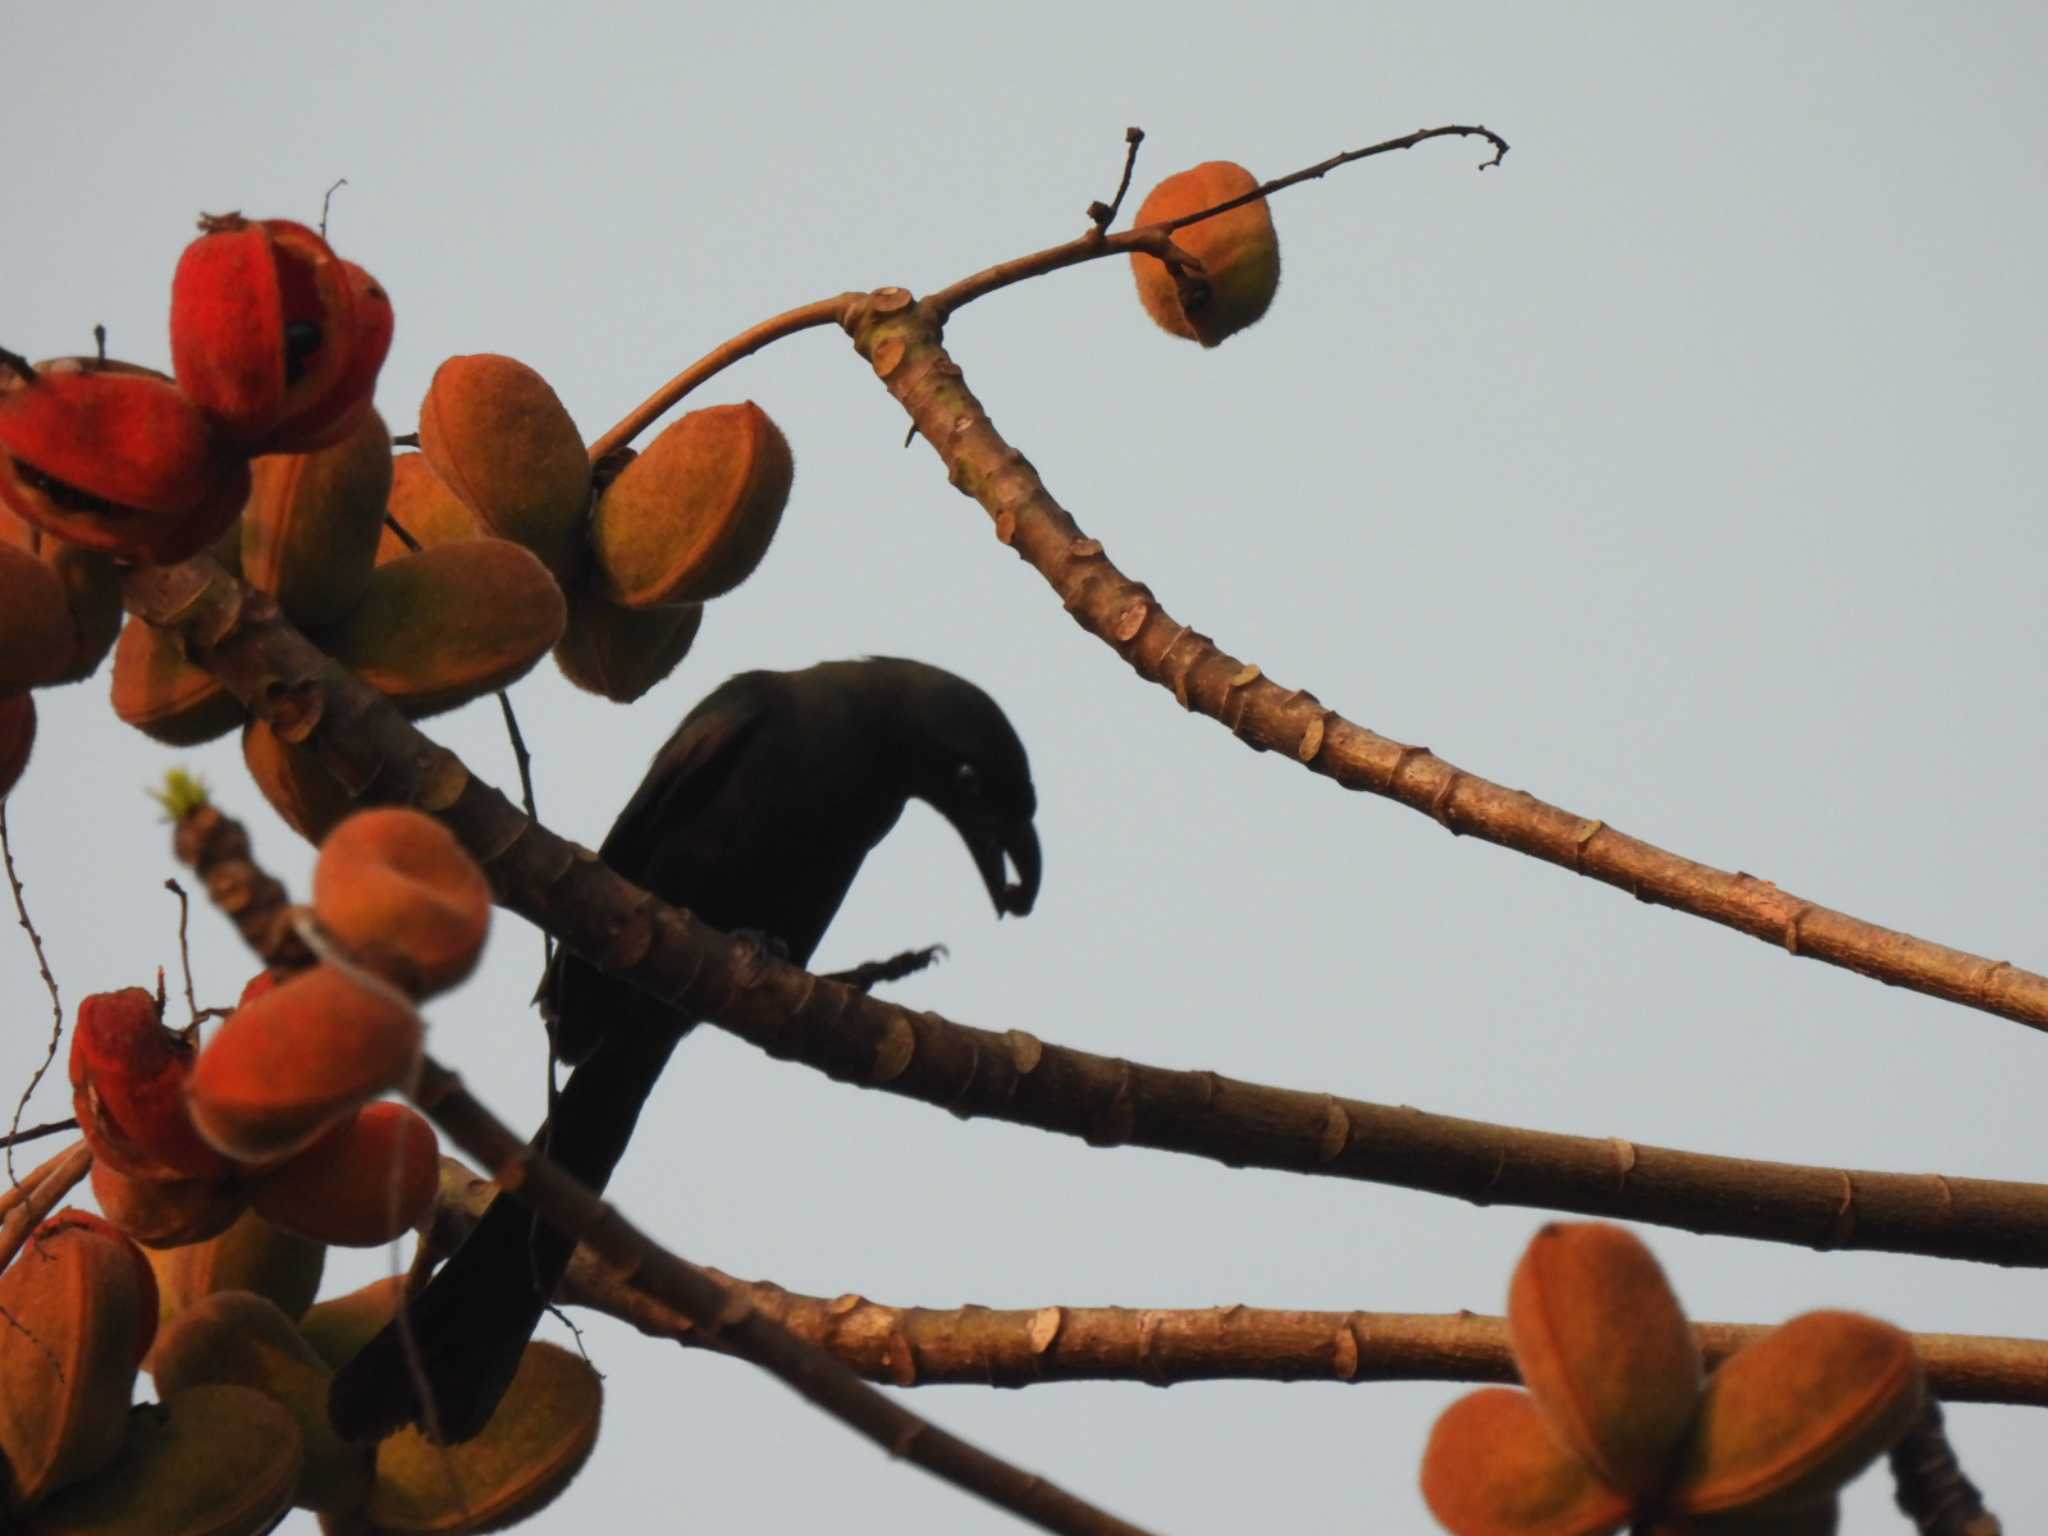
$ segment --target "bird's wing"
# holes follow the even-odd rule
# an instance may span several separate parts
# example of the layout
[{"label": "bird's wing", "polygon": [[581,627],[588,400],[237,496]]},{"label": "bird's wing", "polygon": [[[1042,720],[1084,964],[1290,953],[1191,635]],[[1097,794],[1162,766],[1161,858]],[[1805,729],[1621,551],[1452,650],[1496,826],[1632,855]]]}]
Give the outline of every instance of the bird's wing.
[{"label": "bird's wing", "polygon": [[611,868],[630,879],[640,879],[664,829],[689,825],[691,816],[719,792],[749,741],[776,709],[773,691],[763,674],[749,673],[733,679],[695,706],[660,751],[602,843],[599,854]]}]

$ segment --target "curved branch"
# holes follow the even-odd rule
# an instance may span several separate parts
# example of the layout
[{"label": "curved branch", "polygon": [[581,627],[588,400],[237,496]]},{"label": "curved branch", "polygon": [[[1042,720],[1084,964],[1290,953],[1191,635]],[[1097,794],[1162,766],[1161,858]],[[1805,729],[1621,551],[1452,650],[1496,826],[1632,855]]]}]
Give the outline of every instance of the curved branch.
[{"label": "curved branch", "polygon": [[1109,645],[1144,679],[1171,691],[1182,705],[1218,721],[1254,750],[1275,750],[1348,789],[1374,793],[1429,815],[1454,835],[1468,834],[1625,890],[1642,902],[1669,906],[1835,966],[2048,1030],[2048,977],[1889,929],[1800,898],[1748,873],[1717,870],[1475,775],[1418,746],[1403,744],[1353,723],[1302,689],[1285,687],[1169,615],[1147,587],[1124,574],[1051,494],[1024,455],[1002,438],[943,346],[937,300],[920,303],[902,289],[882,289],[852,315],[855,344],[943,461],[951,484],[978,501],[993,519],[995,534],[1044,576],[1078,623]]},{"label": "curved branch", "polygon": [[340,781],[371,801],[411,805],[441,817],[488,872],[498,901],[546,929],[588,961],[780,1058],[950,1111],[1049,1129],[1103,1146],[1143,1146],[1254,1166],[1397,1185],[1471,1200],[1583,1213],[1814,1247],[1880,1250],[2048,1268],[2048,1187],[2016,1182],[1805,1167],[1528,1130],[1128,1062],[911,1011],[779,961],[756,943],[724,934],[620,878],[588,851],[529,820],[450,752],[421,735],[385,698],[318,650],[284,620],[275,601],[203,558],[129,573],[124,591],[131,612],[182,633],[189,654],[286,739],[309,746]]}]

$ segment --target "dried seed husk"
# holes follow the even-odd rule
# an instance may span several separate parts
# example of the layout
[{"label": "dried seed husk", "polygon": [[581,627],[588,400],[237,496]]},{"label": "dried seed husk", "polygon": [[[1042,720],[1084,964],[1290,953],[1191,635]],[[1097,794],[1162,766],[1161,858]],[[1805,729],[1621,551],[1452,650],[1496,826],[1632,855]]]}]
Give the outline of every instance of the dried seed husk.
[{"label": "dried seed husk", "polygon": [[433,1209],[439,1181],[439,1146],[433,1128],[420,1116],[399,1103],[373,1102],[295,1157],[257,1177],[252,1190],[255,1209],[276,1224],[319,1242],[352,1247],[376,1247],[392,1242],[422,1221]]},{"label": "dried seed husk", "polygon": [[195,1128],[215,1147],[232,1158],[265,1166],[280,1162],[310,1145],[332,1126],[378,1095],[412,1080],[423,1038],[417,1013],[325,964],[292,977],[231,1015],[201,1053],[188,1085],[188,1106]]},{"label": "dried seed husk", "polygon": [[79,1005],[68,1063],[74,1111],[97,1159],[132,1177],[163,1179],[214,1179],[229,1174],[228,1163],[196,1134],[186,1113],[182,1094],[194,1060],[192,1047],[183,1036],[164,1027],[157,997],[143,988],[132,987],[85,997]]},{"label": "dried seed husk", "polygon": [[168,1398],[197,1386],[229,1383],[257,1390],[287,1409],[296,1423],[305,1460],[291,1500],[296,1507],[334,1512],[359,1507],[368,1497],[374,1474],[374,1450],[342,1440],[328,1423],[327,1402],[333,1372],[273,1301],[249,1291],[220,1291],[198,1300],[166,1327],[154,1353],[153,1373],[159,1392]]},{"label": "dried seed husk", "polygon": [[393,1319],[404,1293],[405,1277],[395,1275],[382,1278],[345,1295],[316,1303],[299,1322],[299,1332],[332,1370],[338,1371]]},{"label": "dried seed husk", "polygon": [[1436,1421],[1422,1460],[1422,1493],[1433,1515],[1454,1536],[1600,1536],[1620,1529],[1631,1517],[1630,1501],[1603,1483],[1553,1435],[1529,1394],[1514,1388],[1488,1388],[1456,1400]]},{"label": "dried seed husk", "polygon": [[416,452],[399,455],[393,460],[393,479],[387,500],[387,523],[380,537],[376,563],[382,564],[414,552],[389,524],[395,522],[422,549],[445,543],[490,536],[476,515],[438,476],[424,455]]},{"label": "dried seed husk", "polygon": [[[547,1506],[580,1470],[594,1445],[601,1415],[602,1386],[596,1372],[579,1356],[546,1342],[529,1343],[511,1387],[484,1433],[460,1445],[435,1446],[413,1428],[385,1440],[378,1449],[376,1482],[367,1508],[375,1530],[395,1536],[458,1536],[508,1527]],[[451,1473],[462,1498],[450,1487]]]},{"label": "dried seed husk", "polygon": [[65,676],[75,660],[77,641],[63,583],[55,572],[37,556],[10,543],[0,542],[0,688],[15,690],[52,684]]},{"label": "dried seed husk", "polygon": [[243,728],[242,745],[245,764],[258,787],[283,820],[309,842],[318,844],[332,828],[356,809],[356,800],[308,748],[283,740],[266,721],[252,720]]},{"label": "dried seed husk", "polygon": [[449,358],[438,368],[420,412],[420,447],[443,482],[475,512],[491,533],[532,550],[564,586],[575,581],[584,563],[591,467],[579,432],[551,386],[531,367],[501,354],[477,354]]},{"label": "dried seed husk", "polygon": [[120,1451],[138,1364],[152,1341],[158,1304],[153,1277],[139,1250],[110,1223],[87,1212],[69,1208],[41,1225],[0,1279],[0,1473],[6,1477],[9,1500],[17,1509],[100,1472]]},{"label": "dried seed husk", "polygon": [[264,1296],[293,1320],[305,1315],[317,1294],[326,1258],[326,1246],[280,1227],[250,1209],[210,1241],[147,1255],[158,1280],[161,1319],[167,1326],[187,1309],[210,1295],[240,1290]]},{"label": "dried seed husk", "polygon": [[171,746],[191,746],[219,737],[238,726],[246,714],[241,703],[208,672],[188,659],[183,639],[174,632],[158,629],[137,617],[129,617],[116,643],[111,688],[112,702],[117,716],[153,739]]},{"label": "dried seed husk", "polygon": [[27,765],[35,740],[37,720],[33,696],[26,691],[12,692],[0,689],[0,800],[4,800],[18,782]]},{"label": "dried seed husk", "polygon": [[205,232],[184,250],[173,277],[170,330],[173,370],[180,385],[238,447],[252,454],[295,451],[305,444],[293,431],[295,424],[347,407],[338,397],[344,382],[353,379],[350,366],[357,339],[354,289],[346,270],[323,238],[307,227],[287,220],[251,221],[229,215],[207,221]]},{"label": "dried seed husk", "polygon": [[1509,1335],[1517,1366],[1553,1431],[1609,1485],[1634,1497],[1662,1487],[1698,1407],[1702,1366],[1693,1334],[1660,1266],[1642,1242],[1625,1229],[1603,1222],[1548,1224],[1534,1236],[1512,1279],[1508,1307]]},{"label": "dried seed husk", "polygon": [[211,423],[170,380],[131,365],[88,359],[59,359],[37,365],[37,379],[0,393],[0,502],[24,521],[83,548],[162,563],[183,558],[210,543],[238,512],[248,488],[247,463],[218,438]]},{"label": "dried seed husk", "polygon": [[793,460],[785,437],[766,414],[752,401],[694,411],[673,424],[617,475],[598,500],[590,521],[598,585],[607,598],[625,607],[640,608],[706,601],[733,589],[756,568],[776,533],[793,481]]},{"label": "dried seed husk", "polygon": [[1750,1515],[1787,1513],[1826,1499],[1892,1446],[1919,1416],[1924,1400],[1923,1367],[1910,1337],[1884,1321],[1845,1311],[1815,1311],[1795,1318],[1729,1357],[1709,1379],[1672,1502],[1677,1510],[1698,1515],[1738,1511]]},{"label": "dried seed husk", "polygon": [[315,637],[330,653],[416,718],[454,707],[517,681],[559,640],[566,622],[566,602],[553,579],[532,553],[505,539],[485,538],[436,546],[377,567],[360,605],[340,623]]},{"label": "dried seed husk", "polygon": [[492,898],[488,879],[453,834],[438,820],[410,808],[382,807],[360,811],[341,822],[323,842],[312,880],[312,905],[321,922],[361,961],[417,997],[443,991],[468,977],[488,935]]},{"label": "dried seed husk", "polygon": [[125,1440],[119,1458],[98,1477],[73,1487],[25,1516],[21,1536],[262,1536],[288,1509],[303,1460],[297,1425],[284,1407],[251,1388],[221,1384],[191,1388],[159,1404],[138,1405],[125,1415]]},{"label": "dried seed husk", "polygon": [[133,1240],[148,1250],[175,1249],[207,1242],[229,1229],[247,1208],[248,1193],[237,1179],[153,1179],[129,1177],[96,1157],[90,1176],[93,1193],[105,1217]]},{"label": "dried seed husk", "polygon": [[[1267,200],[1261,199],[1173,232],[1171,241],[1203,264],[1196,291],[1197,301],[1190,307],[1168,267],[1156,257],[1134,251],[1131,260],[1141,302],[1154,321],[1170,333],[1212,347],[1263,317],[1277,289],[1280,272],[1279,248]],[[1258,179],[1239,164],[1213,160],[1165,179],[1148,195],[1133,221],[1137,227],[1183,217],[1257,189]]]},{"label": "dried seed husk", "polygon": [[620,703],[631,703],[669,675],[690,650],[701,624],[703,609],[701,603],[642,609],[623,608],[590,591],[577,591],[569,597],[567,627],[553,652],[559,669],[574,685]]},{"label": "dried seed husk", "polygon": [[288,617],[305,629],[338,622],[361,598],[374,569],[393,472],[388,428],[374,411],[365,409],[353,432],[331,446],[313,452],[267,456],[254,461],[250,499],[243,513],[242,570],[247,581],[275,594]]}]

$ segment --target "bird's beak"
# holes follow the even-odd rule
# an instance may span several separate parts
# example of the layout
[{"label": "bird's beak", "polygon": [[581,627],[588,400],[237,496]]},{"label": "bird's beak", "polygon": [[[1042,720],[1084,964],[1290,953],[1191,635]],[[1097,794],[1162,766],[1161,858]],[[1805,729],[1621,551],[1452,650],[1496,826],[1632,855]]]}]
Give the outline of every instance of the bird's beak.
[{"label": "bird's beak", "polygon": [[[999,915],[1025,915],[1031,911],[1038,891],[1042,869],[1041,851],[1033,824],[1029,820],[1004,825],[958,826]],[[1006,861],[1017,873],[1016,883],[1009,882]]]}]

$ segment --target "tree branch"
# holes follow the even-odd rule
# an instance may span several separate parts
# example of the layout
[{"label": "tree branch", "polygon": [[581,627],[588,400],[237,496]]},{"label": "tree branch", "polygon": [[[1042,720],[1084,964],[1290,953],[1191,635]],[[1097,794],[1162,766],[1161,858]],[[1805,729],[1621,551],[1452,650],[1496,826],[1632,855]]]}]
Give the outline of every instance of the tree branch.
[{"label": "tree branch", "polygon": [[849,316],[854,343],[941,458],[951,484],[980,503],[993,519],[995,535],[1041,573],[1079,624],[1111,647],[1143,678],[1169,690],[1183,706],[1217,720],[1254,750],[1276,750],[1349,789],[1372,792],[1429,815],[1455,835],[1468,834],[1626,890],[1642,902],[1665,905],[1885,982],[2048,1030],[2048,977],[1869,923],[1791,894],[1756,876],[1713,869],[1458,768],[1425,748],[1402,744],[1353,723],[1301,689],[1283,687],[1168,614],[1146,586],[1125,575],[1054,498],[1023,454],[1002,439],[942,343],[943,294],[919,303],[903,289],[882,289]]},{"label": "tree branch", "polygon": [[371,801],[411,805],[441,817],[487,871],[499,903],[547,929],[579,956],[695,1017],[706,1018],[769,1053],[847,1080],[947,1109],[1077,1136],[1099,1146],[1140,1145],[1252,1166],[1386,1183],[1470,1200],[1576,1212],[1815,1247],[1892,1251],[2048,1268],[2048,1187],[2016,1182],[1803,1167],[1521,1129],[1140,1064],[1046,1043],[1020,1030],[997,1034],[905,1009],[787,965],[753,942],[723,934],[622,879],[591,854],[525,817],[450,752],[419,733],[385,698],[317,649],[283,619],[275,601],[204,558],[134,571],[124,581],[129,611],[182,633],[190,655],[286,739],[308,745],[340,781]]},{"label": "tree branch", "polygon": [[1939,1397],[1954,1400],[1957,1395],[1937,1389],[1926,1404],[1922,1418],[1888,1454],[1896,1486],[1895,1501],[1923,1536],[2001,1536],[2002,1522],[1984,1505],[1980,1491],[1963,1471],[1946,1435]]}]

